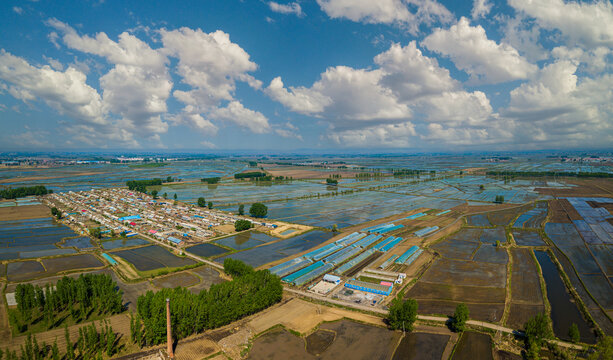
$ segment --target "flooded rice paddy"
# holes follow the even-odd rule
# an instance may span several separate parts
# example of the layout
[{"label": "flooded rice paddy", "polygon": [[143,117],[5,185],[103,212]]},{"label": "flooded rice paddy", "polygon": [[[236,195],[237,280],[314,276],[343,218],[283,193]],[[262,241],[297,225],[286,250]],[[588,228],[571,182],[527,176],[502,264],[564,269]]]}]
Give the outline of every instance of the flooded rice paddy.
[{"label": "flooded rice paddy", "polygon": [[179,257],[171,253],[166,249],[156,245],[152,245],[139,248],[116,251],[112,253],[131,263],[139,271],[146,271],[164,268],[175,268],[195,264],[196,262],[188,258],[183,257]]},{"label": "flooded rice paddy", "polygon": [[514,239],[517,245],[524,246],[546,246],[546,244],[543,240],[538,232],[522,230],[513,230],[512,233]]},{"label": "flooded rice paddy", "polygon": [[246,231],[248,232],[243,232],[236,235],[224,238],[220,240],[215,241],[215,243],[237,250],[241,250],[250,248],[267,243],[272,241],[279,240],[279,238],[272,237],[263,233],[252,231]]},{"label": "flooded rice paddy", "polygon": [[538,271],[531,249],[526,248],[515,248],[511,250],[512,258],[511,293],[511,303],[509,316],[506,323],[508,327],[516,329],[523,329],[526,321],[539,313],[544,311],[543,299]]},{"label": "flooded rice paddy", "polygon": [[48,273],[56,273],[73,270],[100,267],[105,265],[92,254],[81,254],[79,255],[62,257],[58,258],[54,258],[46,259],[41,260],[44,266]]},{"label": "flooded rice paddy", "polygon": [[130,237],[132,238],[119,239],[104,241],[101,244],[102,248],[106,250],[111,250],[119,248],[136,246],[149,244],[148,241],[140,238]]},{"label": "flooded rice paddy", "polygon": [[315,230],[287,239],[242,251],[232,254],[217,258],[215,261],[222,263],[225,258],[228,257],[242,261],[254,267],[256,267],[294,255],[317,246],[332,238],[335,234],[331,232],[327,232],[319,230]]},{"label": "flooded rice paddy", "polygon": [[56,192],[61,191],[85,191],[97,188],[124,186],[126,181],[136,179],[166,178],[170,176],[181,179],[199,179],[207,177],[217,177],[230,176],[246,168],[245,163],[235,162],[224,160],[201,160],[197,161],[175,161],[161,167],[145,167],[131,166],[127,164],[86,164],[75,166],[64,166],[41,169],[5,169],[0,172],[0,180],[4,180],[4,185],[11,186],[26,186],[43,185]]},{"label": "flooded rice paddy", "polygon": [[581,335],[581,341],[589,343],[595,343],[595,337],[589,326],[582,316],[577,306],[571,297],[558,273],[557,268],[547,253],[543,251],[535,251],[535,255],[541,267],[547,290],[547,297],[551,306],[551,316],[554,332],[557,337],[565,340],[569,340],[568,331],[572,323],[577,324]]},{"label": "flooded rice paddy", "polygon": [[211,243],[204,243],[186,248],[186,252],[187,251],[198,256],[205,257],[211,257],[227,253],[229,250],[215,245]]},{"label": "flooded rice paddy", "polygon": [[66,247],[74,247],[80,250],[81,249],[86,249],[93,248],[94,246],[88,237],[78,237],[80,238],[75,238],[67,239],[59,246]]},{"label": "flooded rice paddy", "polygon": [[31,280],[40,277],[52,276],[61,273],[75,271],[85,269],[102,267],[105,265],[92,254],[79,254],[79,255],[48,258],[40,260],[32,260],[12,262],[7,264],[7,279],[11,282]]},{"label": "flooded rice paddy", "polygon": [[54,244],[62,242],[62,238],[73,237],[77,235],[74,231],[66,226],[57,224],[50,218],[33,219],[10,221],[0,221],[0,260],[10,260],[34,258],[49,256],[62,255],[74,253],[75,249],[60,249]]}]

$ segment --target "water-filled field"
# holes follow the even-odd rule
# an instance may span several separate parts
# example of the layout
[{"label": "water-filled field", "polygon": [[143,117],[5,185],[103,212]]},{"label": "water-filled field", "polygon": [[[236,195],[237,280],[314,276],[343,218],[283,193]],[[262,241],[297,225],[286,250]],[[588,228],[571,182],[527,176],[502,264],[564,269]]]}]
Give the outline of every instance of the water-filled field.
[{"label": "water-filled field", "polygon": [[63,238],[76,236],[75,232],[66,226],[55,223],[51,218],[42,218],[38,219],[34,219],[10,221],[0,221],[0,260],[8,260],[34,258],[67,254],[74,253],[75,249],[60,249],[54,244],[61,242]]},{"label": "water-filled field", "polygon": [[545,246],[545,243],[538,232],[523,230],[513,230],[512,233],[515,241],[517,245],[524,246]]},{"label": "water-filled field", "polygon": [[210,257],[223,254],[230,251],[223,248],[215,245],[211,243],[204,243],[186,248],[186,252],[187,251],[201,257]]},{"label": "water-filled field", "polygon": [[323,227],[330,227],[335,224],[341,228],[373,220],[416,209],[422,207],[445,210],[462,204],[462,201],[416,196],[393,194],[381,192],[367,191],[353,194],[307,199],[276,202],[267,204],[268,208],[268,217],[275,219],[307,225]]},{"label": "water-filled field", "polygon": [[248,232],[243,232],[236,235],[224,238],[216,241],[216,243],[224,246],[232,248],[236,250],[241,250],[246,249],[267,243],[272,241],[279,240],[278,238],[272,237],[265,234],[252,231],[246,231]]},{"label": "water-filled field", "polygon": [[569,341],[568,330],[572,323],[577,324],[581,335],[581,341],[589,343],[595,343],[595,337],[589,326],[581,314],[575,302],[572,301],[571,297],[558,273],[557,269],[553,262],[547,253],[542,251],[535,251],[535,254],[541,268],[546,285],[548,299],[551,305],[551,316],[554,332],[557,337]]},{"label": "water-filled field", "polygon": [[12,262],[7,264],[7,277],[8,281],[12,282],[21,281],[27,280],[35,277],[40,276],[45,273],[45,269],[40,262],[32,260],[26,261]]},{"label": "water-filled field", "polygon": [[148,240],[134,237],[130,237],[132,238],[119,239],[104,241],[101,244],[103,249],[110,250],[119,248],[136,246],[149,244]]},{"label": "water-filled field", "polygon": [[67,239],[60,245],[63,247],[74,247],[78,249],[84,249],[93,248],[94,246],[88,237],[78,237],[80,238],[75,238]]},{"label": "water-filled field", "polygon": [[171,253],[166,249],[156,245],[152,245],[133,249],[116,251],[112,253],[131,263],[139,271],[146,271],[164,268],[175,268],[195,264],[195,262],[188,258],[179,257]]},{"label": "water-filled field", "polygon": [[215,177],[230,176],[246,168],[245,163],[222,160],[200,160],[198,161],[181,161],[171,162],[161,167],[147,167],[131,166],[127,164],[86,164],[75,166],[65,166],[42,169],[4,169],[0,171],[0,180],[5,180],[4,185],[13,186],[24,186],[43,185],[55,191],[84,191],[99,188],[125,186],[126,180],[160,178],[165,179],[170,176],[184,180],[196,180],[207,177]]},{"label": "water-filled field", "polygon": [[[320,193],[323,194],[336,191],[336,188],[320,183],[298,180],[278,182],[257,182],[247,181],[227,182],[213,185],[201,184],[178,184],[174,185],[170,184],[159,187],[159,193],[177,194],[179,200],[191,203],[196,203],[199,197],[204,197],[207,201],[211,201],[216,205],[234,204],[241,203],[248,204],[256,202],[290,198]],[[237,208],[231,210],[237,212]]]},{"label": "water-filled field", "polygon": [[316,230],[292,238],[246,250],[218,258],[214,261],[221,263],[227,257],[240,260],[254,267],[258,267],[267,263],[279,260],[299,253],[315,247],[332,238],[336,234],[329,232]]},{"label": "water-filled field", "polygon": [[50,274],[66,271],[104,266],[105,265],[92,254],[80,254],[80,255],[61,257],[59,258],[43,259],[42,262],[46,269]]}]

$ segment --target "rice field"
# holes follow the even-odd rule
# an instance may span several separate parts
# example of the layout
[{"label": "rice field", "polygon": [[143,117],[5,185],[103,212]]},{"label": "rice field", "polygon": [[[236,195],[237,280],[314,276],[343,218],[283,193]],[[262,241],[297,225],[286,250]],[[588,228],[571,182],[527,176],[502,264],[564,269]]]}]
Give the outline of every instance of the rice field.
[{"label": "rice field", "polygon": [[156,245],[145,246],[145,247],[123,250],[112,252],[112,254],[120,257],[133,265],[137,270],[142,272],[164,268],[176,268],[196,264],[196,262],[188,258],[179,257],[171,253],[166,249]]},{"label": "rice field", "polygon": [[267,235],[263,233],[259,233],[254,231],[247,231],[228,237],[216,241],[215,243],[237,250],[242,250],[250,248],[267,243],[272,241],[279,240],[279,238],[272,237]]},{"label": "rice field", "polygon": [[332,238],[336,234],[319,230],[315,230],[287,239],[238,252],[215,259],[218,263],[223,263],[223,260],[227,257],[240,260],[254,267],[258,267],[268,263],[292,256],[317,246]]},{"label": "rice field", "polygon": [[211,257],[227,253],[229,250],[223,248],[215,245],[211,243],[204,243],[186,248],[186,252],[187,251],[201,257]]},{"label": "rice field", "polygon": [[110,250],[127,247],[137,246],[151,244],[147,240],[135,237],[129,237],[131,238],[126,238],[111,240],[103,241],[101,244],[102,248],[106,250]]},{"label": "rice field", "polygon": [[62,239],[76,236],[73,230],[65,226],[56,224],[51,218],[34,219],[10,221],[0,221],[0,260],[10,260],[34,258],[62,255],[75,253],[75,249],[60,249],[55,244],[62,242]]}]

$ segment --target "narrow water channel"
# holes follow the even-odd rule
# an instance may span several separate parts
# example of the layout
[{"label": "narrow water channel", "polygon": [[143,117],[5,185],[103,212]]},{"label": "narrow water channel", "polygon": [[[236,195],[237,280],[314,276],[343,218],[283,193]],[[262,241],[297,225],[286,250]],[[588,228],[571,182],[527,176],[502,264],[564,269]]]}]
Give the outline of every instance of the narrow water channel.
[{"label": "narrow water channel", "polygon": [[576,323],[579,329],[581,336],[581,341],[587,343],[595,343],[595,335],[587,323],[582,316],[576,304],[571,299],[571,295],[568,293],[555,265],[546,251],[535,251],[535,255],[541,267],[546,286],[548,300],[551,306],[551,316],[555,335],[559,338],[565,340],[571,340],[568,334],[571,323]]}]

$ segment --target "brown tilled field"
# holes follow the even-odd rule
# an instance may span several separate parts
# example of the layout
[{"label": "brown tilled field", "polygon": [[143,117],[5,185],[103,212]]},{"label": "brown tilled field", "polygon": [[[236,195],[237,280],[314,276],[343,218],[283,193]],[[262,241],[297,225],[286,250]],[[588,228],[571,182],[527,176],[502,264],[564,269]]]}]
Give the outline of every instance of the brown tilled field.
[{"label": "brown tilled field", "polygon": [[561,201],[567,201],[565,200],[560,200],[555,199],[555,200],[548,200],[550,222],[557,223],[570,223],[572,222],[569,217],[561,203]]},{"label": "brown tilled field", "polygon": [[410,298],[414,298],[418,300],[423,299],[460,301],[484,303],[504,303],[506,295],[505,288],[480,287],[470,286],[460,286],[440,284],[430,283],[419,281],[408,291],[406,296]]},{"label": "brown tilled field", "polygon": [[535,188],[535,191],[545,195],[550,195],[558,197],[568,197],[605,196],[609,196],[613,195],[613,179],[582,179],[568,178],[563,181],[575,185],[574,187],[562,189],[550,188]]},{"label": "brown tilled field", "polygon": [[[505,304],[465,303],[469,309],[471,319],[495,323],[500,322],[502,318]],[[454,313],[457,305],[462,302],[442,300],[423,300],[418,302],[419,310],[417,311],[421,314],[427,314],[447,316],[452,316]]]},{"label": "brown tilled field", "polygon": [[23,205],[25,206],[20,206],[0,207],[0,221],[9,221],[31,219],[39,218],[50,217],[50,212],[49,208],[43,205]]}]

